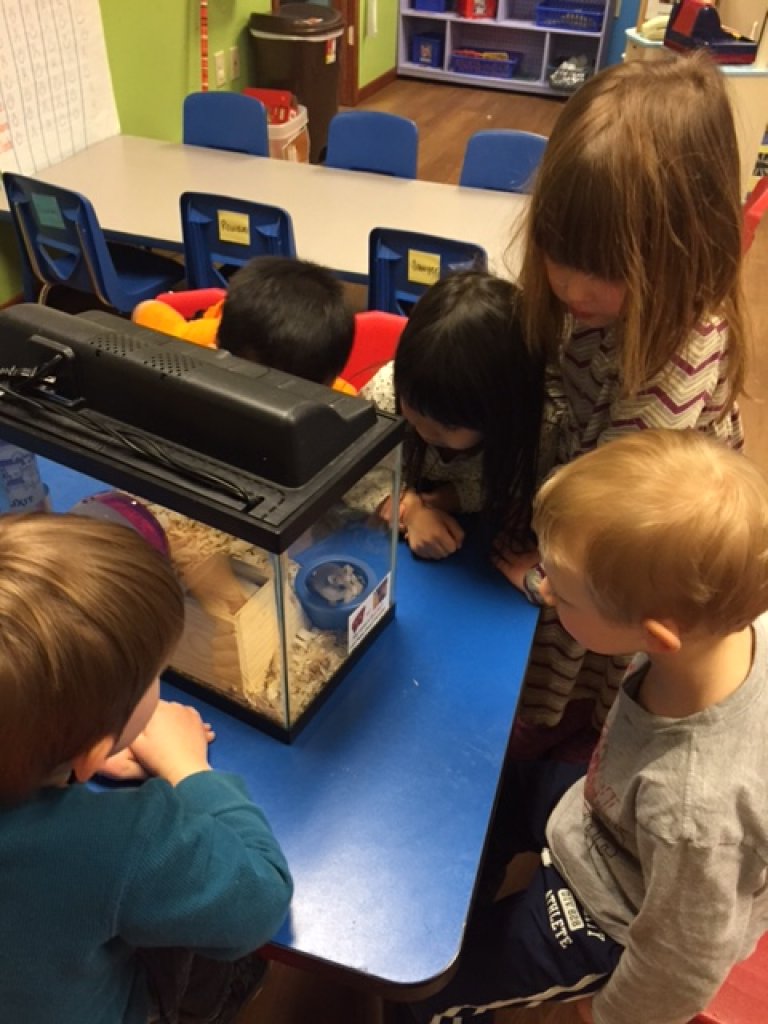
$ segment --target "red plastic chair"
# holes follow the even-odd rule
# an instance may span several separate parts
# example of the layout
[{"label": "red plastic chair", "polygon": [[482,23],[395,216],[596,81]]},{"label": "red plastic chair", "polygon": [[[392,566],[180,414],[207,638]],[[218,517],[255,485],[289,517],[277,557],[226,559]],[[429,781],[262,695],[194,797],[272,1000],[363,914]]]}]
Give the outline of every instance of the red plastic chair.
[{"label": "red plastic chair", "polygon": [[380,311],[366,311],[355,314],[355,333],[352,350],[349,359],[340,374],[341,378],[359,390],[370,380],[381,367],[394,358],[400,336],[407,321],[406,317]]},{"label": "red plastic chair", "polygon": [[213,287],[209,288],[160,293],[156,296],[156,300],[164,303],[172,308],[186,319],[191,319],[196,315],[212,306],[226,297],[226,289]]},{"label": "red plastic chair", "polygon": [[752,244],[756,231],[761,219],[768,209],[768,177],[761,177],[749,196],[745,204],[743,214],[743,251],[746,252]]},{"label": "red plastic chair", "polygon": [[768,1018],[768,935],[764,935],[752,955],[745,961],[735,966],[708,1008],[696,1016],[690,1024],[766,1024]]}]

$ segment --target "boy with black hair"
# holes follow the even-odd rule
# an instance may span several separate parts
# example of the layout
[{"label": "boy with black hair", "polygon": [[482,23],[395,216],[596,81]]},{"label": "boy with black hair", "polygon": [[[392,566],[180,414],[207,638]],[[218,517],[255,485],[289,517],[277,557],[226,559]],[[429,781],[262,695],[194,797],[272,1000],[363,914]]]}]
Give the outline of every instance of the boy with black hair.
[{"label": "boy with black hair", "polygon": [[236,356],[331,387],[349,358],[354,336],[354,317],[346,306],[342,284],[326,268],[304,260],[265,256],[255,258],[234,274],[221,310],[221,319],[218,329],[218,345]]},{"label": "boy with black hair", "polygon": [[[351,355],[355,330],[355,317],[347,306],[342,285],[327,268],[311,262],[295,258],[258,256],[233,273],[226,295],[211,305],[211,292],[218,294],[221,289],[205,289],[178,294],[175,301],[171,293],[160,300],[147,300],[137,305],[132,314],[135,323],[205,347],[226,349],[236,356],[354,395],[357,390],[338,376]],[[185,319],[194,310],[194,319]],[[208,308],[194,309],[202,304]]]}]

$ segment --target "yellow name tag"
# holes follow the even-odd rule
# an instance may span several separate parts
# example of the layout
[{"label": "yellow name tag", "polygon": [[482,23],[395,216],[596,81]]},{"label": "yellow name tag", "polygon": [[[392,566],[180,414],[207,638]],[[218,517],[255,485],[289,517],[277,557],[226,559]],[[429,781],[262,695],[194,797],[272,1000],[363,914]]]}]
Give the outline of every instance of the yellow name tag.
[{"label": "yellow name tag", "polygon": [[439,254],[423,252],[408,249],[408,267],[407,280],[417,284],[432,285],[440,278],[440,258]]},{"label": "yellow name tag", "polygon": [[217,210],[219,240],[224,242],[247,246],[250,245],[249,215],[231,211]]}]

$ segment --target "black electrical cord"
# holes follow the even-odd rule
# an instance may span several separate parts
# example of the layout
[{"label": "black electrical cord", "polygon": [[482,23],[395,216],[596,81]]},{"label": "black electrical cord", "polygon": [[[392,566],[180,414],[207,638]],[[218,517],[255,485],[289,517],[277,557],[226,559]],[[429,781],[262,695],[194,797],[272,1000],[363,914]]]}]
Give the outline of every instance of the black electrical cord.
[{"label": "black electrical cord", "polygon": [[[244,506],[243,511],[249,512],[262,501],[262,497],[254,497],[238,484],[217,474],[191,465],[182,458],[161,448],[155,440],[126,428],[118,428],[111,424],[94,418],[88,409],[76,410],[56,405],[55,412],[56,416],[67,420],[87,436],[102,441],[106,435],[119,446],[141,455],[153,463],[161,465],[204,485],[212,487],[241,501]],[[36,368],[0,368],[0,391],[11,400],[31,407],[48,417],[53,411],[47,403],[17,389],[12,383],[22,383],[24,388],[45,382],[50,384],[51,371],[65,358],[58,354],[46,363]]]}]

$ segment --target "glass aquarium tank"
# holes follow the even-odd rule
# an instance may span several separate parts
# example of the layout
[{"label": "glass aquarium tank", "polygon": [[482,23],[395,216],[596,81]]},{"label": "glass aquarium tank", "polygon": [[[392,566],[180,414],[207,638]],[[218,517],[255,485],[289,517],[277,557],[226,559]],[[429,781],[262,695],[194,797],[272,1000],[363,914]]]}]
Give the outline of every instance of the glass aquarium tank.
[{"label": "glass aquarium tank", "polygon": [[201,349],[97,311],[74,316],[38,306],[21,305],[0,312],[0,438],[103,482],[73,508],[72,513],[120,520],[135,528],[172,560],[185,588],[186,630],[169,663],[174,682],[248,719],[282,739],[290,740],[344,675],[344,671],[393,617],[397,528],[374,514],[378,504],[399,494],[402,421],[377,411],[370,403],[213,350]]}]

